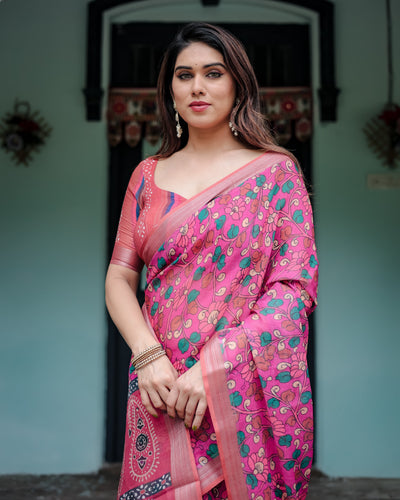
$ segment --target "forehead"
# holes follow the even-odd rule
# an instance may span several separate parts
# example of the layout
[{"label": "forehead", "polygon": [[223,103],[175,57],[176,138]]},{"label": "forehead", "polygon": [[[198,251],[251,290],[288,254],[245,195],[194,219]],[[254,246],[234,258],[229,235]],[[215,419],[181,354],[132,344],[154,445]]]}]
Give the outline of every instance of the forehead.
[{"label": "forehead", "polygon": [[176,60],[175,67],[182,65],[187,66],[191,66],[209,64],[215,62],[225,63],[222,54],[217,50],[204,43],[200,42],[193,42],[182,50],[178,55]]}]

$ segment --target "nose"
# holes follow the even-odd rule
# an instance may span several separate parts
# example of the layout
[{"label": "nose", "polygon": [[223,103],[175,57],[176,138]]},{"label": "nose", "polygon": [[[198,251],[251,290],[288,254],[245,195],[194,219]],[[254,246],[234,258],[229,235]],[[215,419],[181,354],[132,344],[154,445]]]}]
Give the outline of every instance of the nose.
[{"label": "nose", "polygon": [[201,95],[205,95],[205,91],[203,81],[201,75],[195,75],[192,80],[192,87],[191,92],[193,96]]}]

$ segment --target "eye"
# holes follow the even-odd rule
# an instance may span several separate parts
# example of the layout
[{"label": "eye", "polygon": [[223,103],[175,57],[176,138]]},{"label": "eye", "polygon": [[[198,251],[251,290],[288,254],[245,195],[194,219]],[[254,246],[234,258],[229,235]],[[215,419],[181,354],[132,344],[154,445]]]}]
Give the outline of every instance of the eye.
[{"label": "eye", "polygon": [[222,75],[223,74],[218,71],[212,71],[207,74],[207,77],[211,78],[215,79],[213,78],[218,78],[222,76]]},{"label": "eye", "polygon": [[192,75],[190,73],[184,72],[179,74],[178,73],[177,78],[181,80],[185,80],[190,79]]}]

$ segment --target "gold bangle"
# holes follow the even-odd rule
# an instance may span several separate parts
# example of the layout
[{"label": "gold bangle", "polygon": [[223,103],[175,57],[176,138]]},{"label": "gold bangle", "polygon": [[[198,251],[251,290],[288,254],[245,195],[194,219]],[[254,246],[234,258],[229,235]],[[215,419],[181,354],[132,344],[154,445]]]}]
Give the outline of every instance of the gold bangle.
[{"label": "gold bangle", "polygon": [[164,350],[162,350],[160,351],[150,355],[144,359],[136,365],[135,366],[135,370],[137,371],[145,366],[149,364],[155,360],[167,354],[166,353]]},{"label": "gold bangle", "polygon": [[139,353],[135,356],[134,357],[132,361],[133,365],[135,365],[145,357],[148,355],[152,354],[160,350],[162,350],[162,346],[161,344],[157,344],[149,347],[145,349]]}]

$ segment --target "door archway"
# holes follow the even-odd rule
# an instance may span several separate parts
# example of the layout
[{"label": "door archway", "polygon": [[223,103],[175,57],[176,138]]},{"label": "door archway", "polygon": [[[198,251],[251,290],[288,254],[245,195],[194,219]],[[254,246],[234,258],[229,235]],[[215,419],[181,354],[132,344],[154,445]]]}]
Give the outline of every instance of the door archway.
[{"label": "door archway", "polygon": [[[129,361],[129,353],[126,346],[120,347],[123,342],[117,334],[110,331],[115,328],[110,321],[109,325],[108,366],[107,424],[106,449],[106,460],[110,462],[120,460],[122,452],[126,395],[125,389],[126,375],[125,371],[117,368],[122,365],[126,367]],[[115,214],[109,218],[118,221],[121,199],[125,191],[126,185],[133,167],[141,158],[139,151],[134,152],[125,146],[120,150],[113,153],[120,168],[110,168],[110,178],[109,193],[118,198],[112,210]],[[102,90],[100,85],[101,79],[101,66],[102,56],[101,51],[96,53],[98,66],[95,72],[96,63],[92,65],[90,69],[92,77],[97,74],[98,85],[91,94],[97,98],[88,103],[88,112],[98,113],[98,118],[90,118],[96,120],[100,119]],[[130,2],[124,1],[103,1],[95,0],[88,4],[97,7],[97,16],[102,15],[96,19],[103,24],[103,15],[111,8],[124,4],[135,3],[136,0]],[[111,242],[114,229],[109,231],[111,249]],[[296,4],[307,2],[291,2]],[[86,97],[91,93],[86,92]],[[104,7],[103,11],[99,7]],[[321,115],[321,120],[325,117]],[[112,167],[116,165],[109,164]]]},{"label": "door archway", "polygon": [[[277,4],[281,3],[288,4],[315,12],[318,16],[320,54],[319,61],[320,87],[318,91],[320,102],[320,121],[337,121],[337,98],[339,91],[336,86],[335,65],[334,26],[334,4],[328,0],[273,0]],[[88,3],[87,28],[86,86],[83,91],[85,97],[86,117],[88,121],[101,121],[102,102],[104,91],[101,86],[101,73],[103,38],[103,20],[105,13],[117,7],[135,3],[140,0],[93,0]],[[221,2],[218,0],[201,0],[204,6],[216,6]],[[271,4],[271,0],[265,0],[267,4]]]}]

